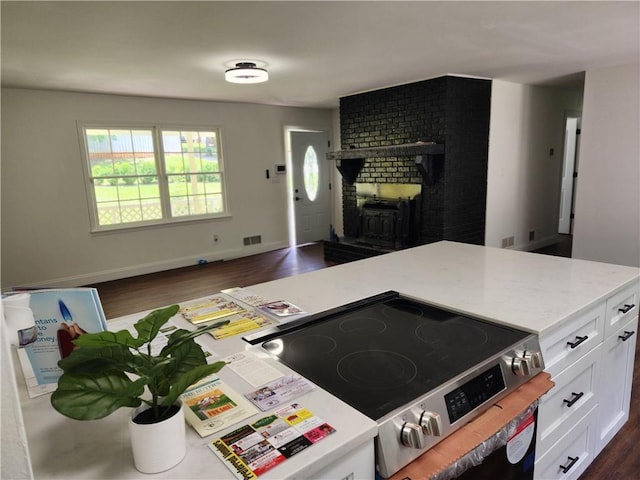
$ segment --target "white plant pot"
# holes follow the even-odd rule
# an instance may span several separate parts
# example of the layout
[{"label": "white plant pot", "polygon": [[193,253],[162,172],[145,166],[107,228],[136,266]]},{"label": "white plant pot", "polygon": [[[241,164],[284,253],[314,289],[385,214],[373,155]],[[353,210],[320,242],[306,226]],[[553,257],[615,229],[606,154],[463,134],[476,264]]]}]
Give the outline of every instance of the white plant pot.
[{"label": "white plant pot", "polygon": [[153,424],[138,424],[133,422],[133,418],[142,411],[149,408],[146,404],[134,410],[129,420],[129,428],[135,468],[143,473],[156,473],[168,470],[178,464],[184,457],[186,453],[186,437],[184,411],[183,403],[180,401],[180,410],[171,417],[161,422]]}]

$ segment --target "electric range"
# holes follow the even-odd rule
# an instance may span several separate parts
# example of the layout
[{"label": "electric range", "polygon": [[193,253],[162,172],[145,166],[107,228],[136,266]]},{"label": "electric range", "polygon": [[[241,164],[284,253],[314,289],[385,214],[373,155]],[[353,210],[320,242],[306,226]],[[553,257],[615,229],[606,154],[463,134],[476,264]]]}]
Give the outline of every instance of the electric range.
[{"label": "electric range", "polygon": [[539,342],[535,334],[444,309],[393,291],[389,291],[242,338],[254,345],[258,344],[281,362],[378,423],[378,435],[375,441],[377,473],[385,478],[389,477],[513,390],[540,372],[544,368]]}]

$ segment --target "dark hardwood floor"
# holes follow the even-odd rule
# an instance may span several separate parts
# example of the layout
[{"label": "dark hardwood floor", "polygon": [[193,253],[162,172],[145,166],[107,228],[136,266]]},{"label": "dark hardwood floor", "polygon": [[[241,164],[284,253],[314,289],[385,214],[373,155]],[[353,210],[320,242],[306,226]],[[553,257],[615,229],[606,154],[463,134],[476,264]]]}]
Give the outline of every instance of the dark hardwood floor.
[{"label": "dark hardwood floor", "polygon": [[186,301],[216,293],[223,289],[234,287],[244,287],[323,268],[330,266],[323,259],[323,244],[317,243],[292,248],[288,248],[241,258],[198,265],[90,285],[97,288],[107,319],[143,311],[162,306]]},{"label": "dark hardwood floor", "polygon": [[[97,288],[108,319],[157,307],[189,300],[217,292],[225,288],[251,285],[331,266],[324,261],[322,244],[311,244],[305,246],[275,251],[237,259],[206,264],[91,285]],[[627,480],[640,479],[640,456],[636,450],[640,444],[640,350],[640,341],[636,353],[629,421],[582,475],[580,480]],[[570,256],[571,237],[562,237],[560,243],[537,251],[548,255]]]}]

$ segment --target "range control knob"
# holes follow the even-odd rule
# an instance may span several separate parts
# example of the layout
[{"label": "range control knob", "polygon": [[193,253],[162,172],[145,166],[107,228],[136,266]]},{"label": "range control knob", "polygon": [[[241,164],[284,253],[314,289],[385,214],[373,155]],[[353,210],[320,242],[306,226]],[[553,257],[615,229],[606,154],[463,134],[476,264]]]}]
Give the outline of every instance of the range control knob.
[{"label": "range control knob", "polygon": [[403,424],[400,437],[401,443],[405,446],[412,448],[421,449],[425,447],[425,443],[423,434],[422,427],[413,423],[408,422]]},{"label": "range control knob", "polygon": [[423,411],[419,419],[419,424],[422,428],[424,435],[437,436],[442,436],[442,425],[441,418],[439,414],[426,411]]},{"label": "range control knob", "polygon": [[512,371],[518,376],[531,376],[533,372],[533,369],[539,369],[543,367],[542,357],[540,352],[526,352],[515,356],[512,360]]}]

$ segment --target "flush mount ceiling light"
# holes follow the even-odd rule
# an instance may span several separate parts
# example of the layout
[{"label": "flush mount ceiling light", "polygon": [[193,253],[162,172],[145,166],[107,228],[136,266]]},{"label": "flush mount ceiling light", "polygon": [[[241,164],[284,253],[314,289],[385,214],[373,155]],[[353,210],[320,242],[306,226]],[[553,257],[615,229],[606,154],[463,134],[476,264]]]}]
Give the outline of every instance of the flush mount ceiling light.
[{"label": "flush mount ceiling light", "polygon": [[255,63],[249,62],[238,62],[235,67],[225,71],[225,80],[232,83],[251,84],[264,82],[268,80],[268,73],[265,69],[257,67]]}]

